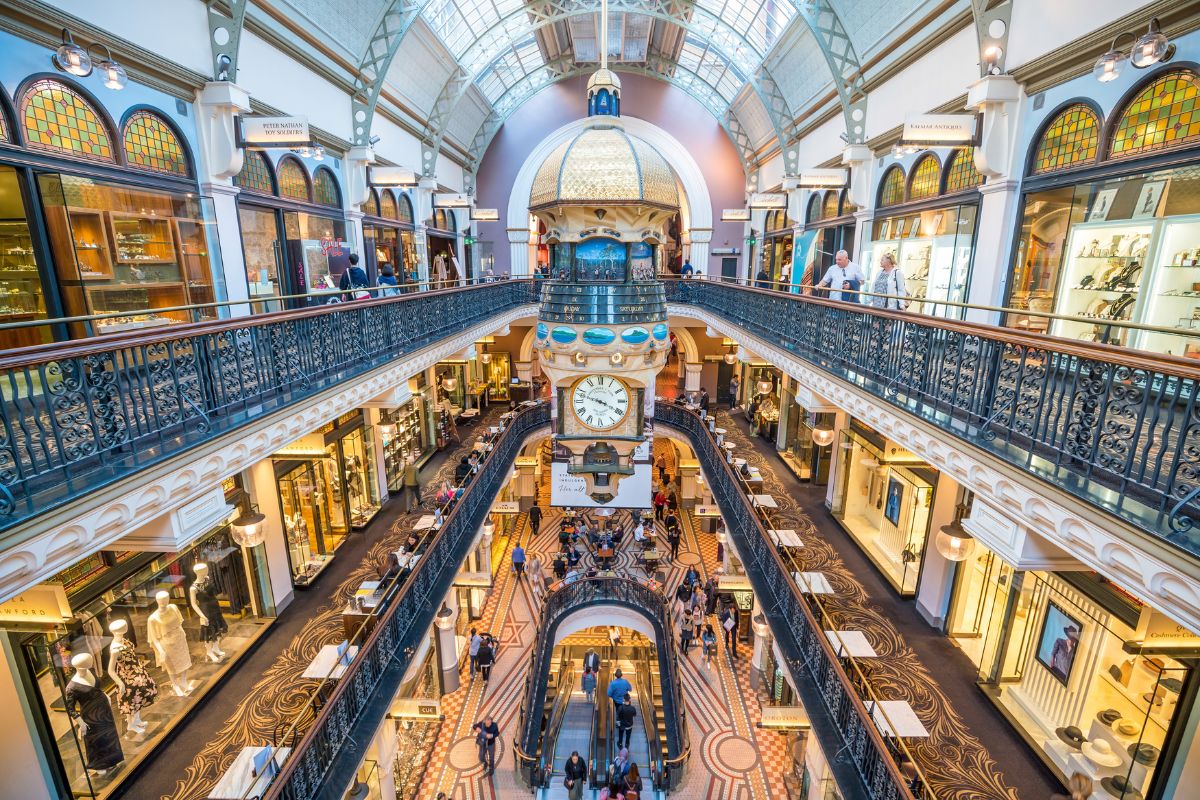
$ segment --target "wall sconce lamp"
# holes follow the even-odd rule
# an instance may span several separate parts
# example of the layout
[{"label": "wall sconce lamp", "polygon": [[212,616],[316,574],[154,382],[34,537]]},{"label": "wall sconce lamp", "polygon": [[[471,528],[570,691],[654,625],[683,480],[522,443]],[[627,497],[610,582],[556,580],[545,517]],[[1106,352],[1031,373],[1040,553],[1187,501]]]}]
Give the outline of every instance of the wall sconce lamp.
[{"label": "wall sconce lamp", "polygon": [[[100,69],[106,87],[115,90],[123,90],[127,81],[127,72],[112,56],[111,50],[105,44],[95,43],[85,48],[76,43],[67,28],[61,28],[62,43],[51,58],[57,68],[77,77],[87,77],[93,73],[95,66]],[[103,48],[103,56],[98,58],[91,53],[93,48]]]},{"label": "wall sconce lamp", "polygon": [[[1152,18],[1145,33],[1139,37],[1130,32],[1122,32],[1114,40],[1111,48],[1097,60],[1093,69],[1093,75],[1099,82],[1108,82],[1117,78],[1120,74],[1127,57],[1136,69],[1144,69],[1161,62],[1169,61],[1175,52],[1175,46],[1171,44],[1167,36],[1161,32],[1158,18]],[[1119,43],[1126,37],[1132,38],[1134,42],[1128,55],[1119,48]]]}]

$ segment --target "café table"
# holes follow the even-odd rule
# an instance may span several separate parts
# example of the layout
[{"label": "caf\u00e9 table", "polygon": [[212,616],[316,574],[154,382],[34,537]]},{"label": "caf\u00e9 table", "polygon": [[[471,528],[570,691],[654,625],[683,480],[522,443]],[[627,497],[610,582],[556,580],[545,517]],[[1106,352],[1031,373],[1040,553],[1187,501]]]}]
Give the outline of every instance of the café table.
[{"label": "caf\u00e9 table", "polygon": [[[256,754],[263,750],[263,746],[243,748],[230,766],[223,774],[207,796],[209,800],[241,800],[247,797],[260,797],[266,793],[272,776],[266,771],[262,775],[254,776],[254,759]],[[280,767],[291,752],[291,747],[280,747],[275,750],[274,761]]]}]

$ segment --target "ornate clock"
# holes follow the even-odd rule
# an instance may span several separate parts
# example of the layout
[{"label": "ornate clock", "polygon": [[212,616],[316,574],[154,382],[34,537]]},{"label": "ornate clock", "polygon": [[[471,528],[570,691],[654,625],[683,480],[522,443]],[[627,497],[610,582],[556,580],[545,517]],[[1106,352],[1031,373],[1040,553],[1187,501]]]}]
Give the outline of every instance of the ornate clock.
[{"label": "ornate clock", "polygon": [[570,394],[570,403],[575,416],[581,424],[590,429],[598,431],[611,429],[619,424],[627,417],[631,407],[629,390],[621,380],[609,375],[589,375],[579,380],[574,386]]}]

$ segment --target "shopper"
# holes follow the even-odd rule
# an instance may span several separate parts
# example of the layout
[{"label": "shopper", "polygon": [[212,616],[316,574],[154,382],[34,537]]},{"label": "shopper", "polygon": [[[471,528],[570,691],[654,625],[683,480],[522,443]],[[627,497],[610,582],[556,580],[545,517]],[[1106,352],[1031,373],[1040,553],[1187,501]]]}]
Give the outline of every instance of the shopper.
[{"label": "shopper", "polygon": [[694,268],[690,261],[686,259],[681,269],[681,276],[684,278],[691,278],[694,273]]},{"label": "shopper", "polygon": [[465,455],[461,457],[459,464],[456,465],[454,475],[454,482],[456,486],[462,486],[470,474],[472,469],[469,457]]},{"label": "shopper", "polygon": [[1068,794],[1056,794],[1052,795],[1051,800],[1086,800],[1092,796],[1094,787],[1093,779],[1081,773],[1077,772],[1070,777],[1067,783]]},{"label": "shopper", "polygon": [[716,604],[718,597],[718,581],[715,574],[711,574],[704,585],[704,590],[706,602],[705,612],[706,616],[710,616],[715,613]]},{"label": "shopper", "polygon": [[479,752],[479,761],[485,765],[484,777],[491,775],[495,768],[495,746],[500,733],[499,727],[490,715],[486,715],[482,721],[474,723],[473,729],[476,733],[476,742]]},{"label": "shopper", "polygon": [[514,571],[517,579],[523,578],[526,564],[526,554],[524,548],[518,543],[514,548],[512,554],[512,562]]},{"label": "shopper", "polygon": [[630,764],[623,781],[622,790],[625,794],[627,798],[631,792],[636,792],[640,794],[643,790],[643,783],[636,763],[630,763]]},{"label": "shopper", "polygon": [[660,485],[665,485],[667,482],[667,468],[665,456],[661,453],[655,458],[655,465],[659,480]]},{"label": "shopper", "polygon": [[706,667],[711,667],[711,661],[712,655],[716,648],[716,636],[711,624],[706,624],[700,638]]},{"label": "shopper", "polygon": [[365,271],[358,266],[359,260],[358,254],[352,252],[348,257],[349,265],[340,278],[338,288],[343,291],[342,298],[346,302],[355,299],[368,299],[372,296],[367,290],[369,286],[369,280]]},{"label": "shopper", "polygon": [[613,702],[615,708],[617,708],[625,702],[625,699],[632,690],[632,683],[623,677],[622,669],[617,668],[614,673],[614,679],[610,682],[607,695]]},{"label": "shopper", "polygon": [[619,748],[618,753],[611,766],[609,778],[609,786],[614,794],[619,790],[629,769],[630,764],[628,748]]},{"label": "shopper", "polygon": [[739,396],[740,382],[735,374],[729,381],[729,402],[730,410],[737,408],[739,401]]},{"label": "shopper", "polygon": [[406,513],[411,513],[418,508],[421,500],[420,491],[419,470],[416,464],[415,459],[406,465],[403,478],[403,485],[405,497]]},{"label": "shopper", "polygon": [[586,779],[588,775],[587,763],[581,758],[578,751],[573,751],[564,767],[564,785],[568,790],[570,800],[581,800]]},{"label": "shopper", "polygon": [[685,616],[680,627],[680,651],[681,655],[687,657],[693,637],[693,628],[690,623],[690,619]]},{"label": "shopper", "polygon": [[719,621],[724,632],[725,645],[730,655],[730,658],[736,658],[736,644],[738,621],[736,607],[730,604],[723,607],[719,617]]},{"label": "shopper", "polygon": [[847,251],[840,249],[835,256],[835,264],[829,267],[822,279],[815,288],[830,288],[829,295],[830,299],[852,302],[858,302],[858,292],[866,278],[860,267],[849,259]]},{"label": "shopper", "polygon": [[484,639],[477,653],[477,663],[483,680],[486,684],[489,681],[492,668],[494,664],[495,653],[489,637]]},{"label": "shopper", "polygon": [[655,520],[659,521],[663,520],[668,502],[666,493],[660,488],[655,495],[653,500],[654,506]]},{"label": "shopper", "polygon": [[691,615],[691,624],[694,638],[699,638],[701,634],[701,629],[704,617],[703,612],[703,606],[700,604],[693,604]]},{"label": "shopper", "polygon": [[710,402],[710,396],[706,389],[702,388],[699,393],[698,402],[701,411],[706,412],[709,410]]},{"label": "shopper", "polygon": [[542,519],[542,511],[535,501],[527,513],[532,535],[531,539],[538,536]]},{"label": "shopper", "polygon": [[478,669],[478,655],[484,640],[477,632],[475,628],[471,628],[471,633],[469,647],[469,667],[470,675],[473,677]]},{"label": "shopper", "polygon": [[594,695],[597,683],[596,673],[586,666],[582,678],[581,687],[585,694],[589,703],[594,702]]},{"label": "shopper", "polygon": [[627,692],[623,696],[623,703],[617,707],[615,712],[617,732],[617,744],[618,748],[630,746],[630,741],[635,719],[638,713],[632,702],[631,694]]},{"label": "shopper", "polygon": [[906,310],[909,304],[907,291],[903,274],[897,266],[892,253],[884,253],[880,258],[880,269],[875,277],[871,290],[874,295],[870,299],[871,304],[876,307],[891,310]]},{"label": "shopper", "polygon": [[771,288],[771,283],[770,278],[764,267],[760,267],[760,269],[756,275],[753,285],[756,288],[763,289],[767,289]]},{"label": "shopper", "polygon": [[681,539],[678,524],[673,527],[668,527],[667,532],[667,537],[670,548],[670,557],[673,561],[677,559]]},{"label": "shopper", "polygon": [[380,275],[378,283],[381,288],[379,295],[383,297],[399,296],[400,292],[398,285],[398,281],[391,263],[383,262],[379,267]]},{"label": "shopper", "polygon": [[584,657],[584,668],[589,669],[594,673],[598,674],[602,663],[600,655],[593,650],[589,650]]}]

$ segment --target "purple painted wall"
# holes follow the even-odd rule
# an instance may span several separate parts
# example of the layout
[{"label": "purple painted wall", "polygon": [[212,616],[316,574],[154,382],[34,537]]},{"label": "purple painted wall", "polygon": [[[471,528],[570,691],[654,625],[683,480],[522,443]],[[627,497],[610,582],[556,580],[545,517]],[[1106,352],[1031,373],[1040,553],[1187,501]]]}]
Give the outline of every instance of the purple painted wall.
[{"label": "purple painted wall", "polygon": [[[712,247],[743,247],[743,224],[720,222],[721,209],[743,207],[745,203],[745,176],[733,145],[712,115],[687,93],[666,83],[639,75],[622,73],[622,115],[640,118],[660,127],[676,138],[691,154],[701,168],[708,186],[714,221]],[[580,76],[547,87],[524,104],[512,115],[493,140],[481,163],[477,181],[477,207],[499,209],[501,221],[496,223],[474,223],[480,240],[494,243],[496,274],[510,272],[510,251],[505,224],[511,187],[523,163],[547,134],[568,123],[586,115],[586,76]],[[705,269],[707,274],[720,274],[720,258],[711,258]]]}]

